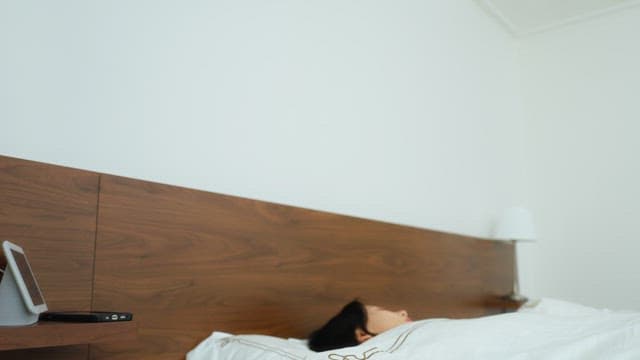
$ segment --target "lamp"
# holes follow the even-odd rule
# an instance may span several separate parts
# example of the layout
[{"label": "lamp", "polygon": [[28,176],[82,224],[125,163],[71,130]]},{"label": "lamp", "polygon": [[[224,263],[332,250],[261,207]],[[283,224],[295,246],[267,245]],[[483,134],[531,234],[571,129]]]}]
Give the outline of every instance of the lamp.
[{"label": "lamp", "polygon": [[[504,240],[509,240],[514,246],[514,251],[517,242],[528,241],[535,241],[536,235],[532,215],[527,209],[520,207],[513,207],[505,210],[497,224],[495,229],[494,238]],[[528,299],[520,294],[518,277],[517,254],[515,252],[513,262],[514,266],[513,270],[514,280],[512,291],[507,297],[511,300],[520,302],[524,302]]]}]

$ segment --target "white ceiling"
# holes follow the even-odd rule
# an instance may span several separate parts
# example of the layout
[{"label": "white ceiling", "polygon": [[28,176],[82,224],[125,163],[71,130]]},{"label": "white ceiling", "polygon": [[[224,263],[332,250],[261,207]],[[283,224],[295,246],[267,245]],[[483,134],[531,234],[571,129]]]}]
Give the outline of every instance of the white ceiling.
[{"label": "white ceiling", "polygon": [[540,32],[570,24],[613,12],[622,10],[633,6],[640,5],[640,0],[476,0],[515,35],[522,36]]}]

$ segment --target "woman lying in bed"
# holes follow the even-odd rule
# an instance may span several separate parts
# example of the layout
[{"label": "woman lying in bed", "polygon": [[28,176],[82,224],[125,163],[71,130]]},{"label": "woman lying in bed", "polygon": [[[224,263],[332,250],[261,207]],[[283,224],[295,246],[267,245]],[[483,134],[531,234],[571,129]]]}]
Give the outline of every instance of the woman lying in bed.
[{"label": "woman lying in bed", "polygon": [[348,304],[336,315],[332,318],[322,327],[311,334],[309,338],[309,348],[317,352],[358,345],[378,334],[412,321],[406,310],[393,311],[377,306],[362,304],[359,300],[354,300]]},{"label": "woman lying in bed", "polygon": [[[255,334],[235,335],[216,331],[187,354],[187,360],[354,360],[358,359],[379,360],[497,360],[602,360],[640,360],[640,312],[625,312],[597,309],[553,299],[543,299],[538,302],[531,303],[515,312],[469,319],[457,319],[435,318],[410,322],[408,315],[402,311],[395,312],[355,302],[348,304],[341,312],[313,334],[310,340],[285,338]],[[331,349],[315,353],[312,349]]]}]

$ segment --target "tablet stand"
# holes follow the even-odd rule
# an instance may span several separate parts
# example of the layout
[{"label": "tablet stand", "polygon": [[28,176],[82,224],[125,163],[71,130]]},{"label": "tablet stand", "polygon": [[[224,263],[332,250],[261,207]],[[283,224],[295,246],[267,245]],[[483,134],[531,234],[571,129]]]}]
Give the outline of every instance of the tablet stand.
[{"label": "tablet stand", "polygon": [[13,274],[11,270],[10,266],[6,266],[5,271],[0,282],[0,326],[29,325],[38,322],[38,314],[33,314],[27,309]]}]

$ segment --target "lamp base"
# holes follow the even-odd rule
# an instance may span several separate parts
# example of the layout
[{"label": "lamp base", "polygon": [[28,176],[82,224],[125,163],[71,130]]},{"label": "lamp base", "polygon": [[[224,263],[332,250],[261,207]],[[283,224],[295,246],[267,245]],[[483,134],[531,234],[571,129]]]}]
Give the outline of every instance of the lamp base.
[{"label": "lamp base", "polygon": [[514,302],[520,303],[522,304],[528,301],[528,298],[518,293],[513,292],[509,294],[504,296],[503,295],[503,299],[508,300]]}]

